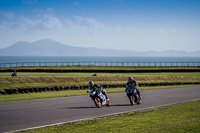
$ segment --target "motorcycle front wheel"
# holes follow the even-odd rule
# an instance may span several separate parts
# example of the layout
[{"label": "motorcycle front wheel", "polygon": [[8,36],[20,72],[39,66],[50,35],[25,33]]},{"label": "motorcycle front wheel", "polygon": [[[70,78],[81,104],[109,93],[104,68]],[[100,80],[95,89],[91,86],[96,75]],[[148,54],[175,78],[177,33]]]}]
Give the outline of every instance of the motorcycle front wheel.
[{"label": "motorcycle front wheel", "polygon": [[95,97],[94,101],[96,106],[99,108],[102,106],[101,101],[99,98],[100,97]]},{"label": "motorcycle front wheel", "polygon": [[130,95],[129,98],[131,105],[134,105],[135,103],[135,99],[133,95]]}]

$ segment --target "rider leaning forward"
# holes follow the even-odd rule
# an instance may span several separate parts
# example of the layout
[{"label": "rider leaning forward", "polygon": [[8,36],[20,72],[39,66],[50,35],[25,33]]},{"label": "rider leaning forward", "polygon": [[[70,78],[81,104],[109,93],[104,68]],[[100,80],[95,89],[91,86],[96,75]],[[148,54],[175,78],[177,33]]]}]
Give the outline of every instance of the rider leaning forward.
[{"label": "rider leaning forward", "polygon": [[[128,88],[128,87],[136,89],[137,92],[140,98],[141,98],[140,93],[140,91],[138,87],[138,83],[134,80],[132,76],[130,76],[129,78],[128,76],[128,81],[126,85],[126,88]],[[125,89],[125,91],[126,91],[126,90]]]},{"label": "rider leaning forward", "polygon": [[105,89],[104,91],[102,86],[98,84],[94,84],[93,80],[92,82],[91,80],[88,85],[89,85],[90,89],[91,91],[91,89],[95,89],[95,88],[99,91],[101,91],[103,95],[105,95],[106,98],[109,102],[109,99],[106,93],[106,91]]}]

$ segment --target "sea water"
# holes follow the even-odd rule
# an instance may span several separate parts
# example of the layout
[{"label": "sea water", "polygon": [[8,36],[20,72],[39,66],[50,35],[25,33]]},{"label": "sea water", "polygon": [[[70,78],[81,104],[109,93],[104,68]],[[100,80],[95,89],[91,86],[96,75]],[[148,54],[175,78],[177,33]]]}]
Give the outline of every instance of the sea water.
[{"label": "sea water", "polygon": [[[182,66],[180,65],[187,66],[199,66],[200,62],[200,57],[84,57],[76,56],[78,57],[62,56],[0,56],[0,60],[1,68],[6,63],[18,63],[19,67],[22,62],[24,66],[32,66],[33,64],[37,66],[42,63],[47,63],[44,65],[51,66],[53,62],[54,64],[52,65],[110,65],[117,66],[115,65],[122,66],[131,66],[129,65],[137,66],[141,65],[142,66],[150,66],[157,65],[166,66],[175,65]],[[62,63],[63,64],[58,64],[58,63]]]}]

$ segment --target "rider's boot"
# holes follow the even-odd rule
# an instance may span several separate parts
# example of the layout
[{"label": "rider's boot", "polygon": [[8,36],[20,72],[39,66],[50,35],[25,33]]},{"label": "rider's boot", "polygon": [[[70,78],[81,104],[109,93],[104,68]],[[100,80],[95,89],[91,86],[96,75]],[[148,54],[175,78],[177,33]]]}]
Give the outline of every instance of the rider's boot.
[{"label": "rider's boot", "polygon": [[106,99],[109,100],[108,96],[105,94]]},{"label": "rider's boot", "polygon": [[110,105],[111,104],[109,99],[107,95],[105,94],[106,99],[108,104]]},{"label": "rider's boot", "polygon": [[140,91],[137,91],[139,98],[142,99],[141,94],[140,96]]},{"label": "rider's boot", "polygon": [[103,91],[101,92],[105,95],[106,99],[106,100],[109,106],[111,104],[107,95],[105,91]]},{"label": "rider's boot", "polygon": [[105,96],[108,101],[109,99],[105,91],[102,91],[102,92]]}]

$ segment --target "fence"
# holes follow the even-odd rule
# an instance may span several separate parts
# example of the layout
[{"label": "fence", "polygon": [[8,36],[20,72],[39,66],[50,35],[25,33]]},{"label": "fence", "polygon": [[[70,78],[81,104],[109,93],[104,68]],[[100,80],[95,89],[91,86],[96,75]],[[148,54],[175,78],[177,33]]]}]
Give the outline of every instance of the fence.
[{"label": "fence", "polygon": [[148,67],[155,66],[173,66],[200,66],[200,62],[16,62],[12,63],[0,63],[0,66],[1,68],[14,67],[35,66],[150,66]]}]

